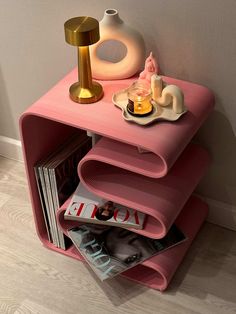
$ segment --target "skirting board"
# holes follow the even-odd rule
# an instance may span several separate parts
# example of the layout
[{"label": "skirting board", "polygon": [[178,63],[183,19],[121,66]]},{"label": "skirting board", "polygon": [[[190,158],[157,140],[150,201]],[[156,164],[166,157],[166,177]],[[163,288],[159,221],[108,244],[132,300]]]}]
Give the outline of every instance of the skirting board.
[{"label": "skirting board", "polygon": [[3,136],[0,136],[0,156],[1,156],[18,161],[23,162],[23,157],[22,153],[21,142],[18,140]]},{"label": "skirting board", "polygon": [[207,203],[209,207],[209,212],[207,220],[209,222],[231,230],[236,231],[236,206],[216,200],[201,196],[202,195],[195,195],[199,197]]},{"label": "skirting board", "polygon": [[[229,229],[236,231],[236,206],[231,205],[226,203],[198,195],[201,198],[206,201],[209,206],[209,215],[207,220],[210,222]],[[21,142],[18,140],[3,136],[0,136],[0,156],[19,161],[23,162],[23,159],[21,146]]]}]

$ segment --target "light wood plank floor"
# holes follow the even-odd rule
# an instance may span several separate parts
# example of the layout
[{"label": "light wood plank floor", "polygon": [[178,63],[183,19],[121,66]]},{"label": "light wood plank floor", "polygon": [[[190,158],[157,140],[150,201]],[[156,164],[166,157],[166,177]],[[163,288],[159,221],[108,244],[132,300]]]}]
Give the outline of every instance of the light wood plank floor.
[{"label": "light wood plank floor", "polygon": [[64,314],[75,313],[85,314],[89,313],[98,314],[115,313],[119,314],[140,313],[180,314],[201,313],[217,314],[236,313],[236,233],[208,223],[202,229],[167,291],[163,293],[143,287],[125,279],[120,278],[101,284],[82,263],[46,249],[41,244],[36,235],[31,209],[23,164],[0,157],[0,313],[38,313],[47,314],[60,313]]}]

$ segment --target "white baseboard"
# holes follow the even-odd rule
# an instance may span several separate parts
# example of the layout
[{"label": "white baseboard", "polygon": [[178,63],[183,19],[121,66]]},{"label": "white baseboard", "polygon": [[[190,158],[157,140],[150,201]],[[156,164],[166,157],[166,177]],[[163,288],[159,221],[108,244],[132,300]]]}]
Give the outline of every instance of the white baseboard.
[{"label": "white baseboard", "polygon": [[219,201],[198,195],[201,198],[208,204],[209,208],[209,213],[207,221],[232,230],[236,231],[236,206],[232,205]]},{"label": "white baseboard", "polygon": [[19,140],[16,140],[8,137],[2,136],[0,136],[0,156],[19,161],[23,162],[23,157],[21,143]]}]

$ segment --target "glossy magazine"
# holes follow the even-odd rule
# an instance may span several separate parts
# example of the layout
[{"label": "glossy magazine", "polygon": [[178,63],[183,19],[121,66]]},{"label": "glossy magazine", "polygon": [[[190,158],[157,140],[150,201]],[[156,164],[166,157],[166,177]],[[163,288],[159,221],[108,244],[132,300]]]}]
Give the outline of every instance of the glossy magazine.
[{"label": "glossy magazine", "polygon": [[100,198],[89,191],[85,188],[81,182],[80,182],[64,215],[64,219],[69,220],[74,220],[96,224],[110,225],[126,227],[131,227],[137,229],[143,229],[144,220],[146,215],[140,211],[129,208],[111,201]]},{"label": "glossy magazine", "polygon": [[96,274],[102,281],[106,279],[111,278],[128,269],[135,266],[143,261],[172,247],[186,240],[185,236],[179,228],[174,223],[164,238],[160,239],[151,239],[122,228],[101,225],[87,224],[83,224],[83,225],[69,229],[68,234],[75,246]]}]

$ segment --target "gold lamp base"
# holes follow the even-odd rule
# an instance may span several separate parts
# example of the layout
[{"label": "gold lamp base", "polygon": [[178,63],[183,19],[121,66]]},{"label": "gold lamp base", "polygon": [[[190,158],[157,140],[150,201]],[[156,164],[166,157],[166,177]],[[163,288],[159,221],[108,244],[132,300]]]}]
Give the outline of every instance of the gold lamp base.
[{"label": "gold lamp base", "polygon": [[79,82],[77,82],[72,85],[71,86],[69,90],[70,94],[70,98],[74,101],[83,104],[87,104],[91,103],[96,102],[102,98],[103,94],[103,89],[101,85],[97,82],[92,81],[92,85],[91,88],[85,88],[81,86]]}]

